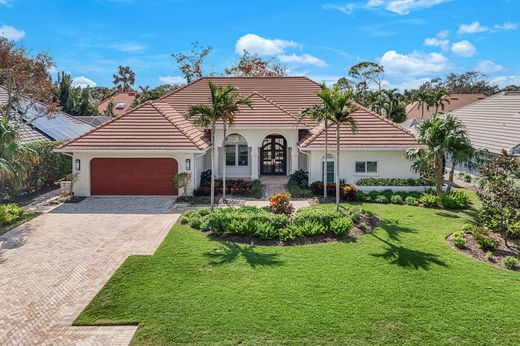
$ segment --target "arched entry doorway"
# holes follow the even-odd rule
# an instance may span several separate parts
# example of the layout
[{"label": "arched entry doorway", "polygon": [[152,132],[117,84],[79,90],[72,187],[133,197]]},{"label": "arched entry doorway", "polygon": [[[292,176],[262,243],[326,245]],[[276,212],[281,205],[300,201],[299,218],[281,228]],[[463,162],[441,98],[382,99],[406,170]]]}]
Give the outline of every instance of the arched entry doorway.
[{"label": "arched entry doorway", "polygon": [[287,171],[287,141],[282,135],[269,135],[263,140],[260,154],[261,156],[261,162],[260,173],[263,175],[286,175]]}]

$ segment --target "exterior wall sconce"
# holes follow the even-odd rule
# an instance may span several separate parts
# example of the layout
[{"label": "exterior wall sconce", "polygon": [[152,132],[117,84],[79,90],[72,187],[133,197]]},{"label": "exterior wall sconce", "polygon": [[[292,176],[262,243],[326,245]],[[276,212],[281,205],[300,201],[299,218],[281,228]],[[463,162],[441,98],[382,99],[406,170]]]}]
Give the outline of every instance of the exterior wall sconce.
[{"label": "exterior wall sconce", "polygon": [[75,169],[76,171],[80,171],[81,169],[81,163],[80,159],[76,159],[75,162]]},{"label": "exterior wall sconce", "polygon": [[191,170],[191,159],[186,159],[185,164],[185,166],[187,171]]}]

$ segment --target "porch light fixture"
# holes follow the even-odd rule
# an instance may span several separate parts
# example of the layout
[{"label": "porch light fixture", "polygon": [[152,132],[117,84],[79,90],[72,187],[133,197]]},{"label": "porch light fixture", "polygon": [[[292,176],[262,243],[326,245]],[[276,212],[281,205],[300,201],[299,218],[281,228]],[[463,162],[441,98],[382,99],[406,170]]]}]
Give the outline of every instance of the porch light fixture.
[{"label": "porch light fixture", "polygon": [[186,168],[187,171],[191,170],[191,159],[186,159],[186,160],[185,164]]},{"label": "porch light fixture", "polygon": [[76,171],[80,171],[81,167],[81,163],[80,159],[76,159],[75,162],[75,169]]}]

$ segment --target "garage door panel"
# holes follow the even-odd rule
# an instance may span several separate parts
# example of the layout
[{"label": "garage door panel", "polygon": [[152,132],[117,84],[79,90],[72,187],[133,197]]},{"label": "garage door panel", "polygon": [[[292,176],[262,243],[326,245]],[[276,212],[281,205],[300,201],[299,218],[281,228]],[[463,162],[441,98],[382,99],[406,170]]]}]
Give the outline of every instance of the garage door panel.
[{"label": "garage door panel", "polygon": [[178,171],[178,165],[176,159],[166,158],[96,158],[91,161],[91,195],[177,195],[177,189],[173,186],[172,178]]}]

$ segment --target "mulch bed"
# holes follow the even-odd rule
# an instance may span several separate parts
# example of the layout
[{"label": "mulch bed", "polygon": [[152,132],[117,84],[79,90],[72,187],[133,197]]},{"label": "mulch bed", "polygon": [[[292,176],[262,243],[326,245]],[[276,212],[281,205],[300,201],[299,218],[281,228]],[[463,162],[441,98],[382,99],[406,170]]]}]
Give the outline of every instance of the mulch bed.
[{"label": "mulch bed", "polygon": [[[487,260],[485,256],[486,252],[481,249],[480,245],[476,242],[471,234],[465,234],[464,236],[466,244],[466,248],[459,248],[454,245],[451,234],[446,240],[449,244],[453,248],[457,251],[474,258],[480,261],[493,265],[497,267],[506,269],[503,263],[505,257],[509,256],[516,257],[516,253],[512,251],[512,250],[505,246],[505,243],[501,237],[495,233],[491,233],[489,236],[497,241],[499,245],[495,251],[493,251],[493,257],[491,260]],[[520,264],[511,270],[515,271],[520,272]]]},{"label": "mulch bed", "polygon": [[[218,236],[210,232],[205,232],[206,235],[212,239],[219,241],[223,241],[262,246],[293,246],[335,242],[354,242],[360,236],[370,233],[379,225],[380,221],[378,217],[369,217],[366,215],[361,215],[357,223],[346,237],[338,237],[330,235],[323,235],[312,237],[300,238],[293,240],[286,241],[276,240],[262,240],[257,238],[241,236],[236,235],[227,237]],[[358,226],[362,223],[366,223],[367,228],[363,230]]]}]

